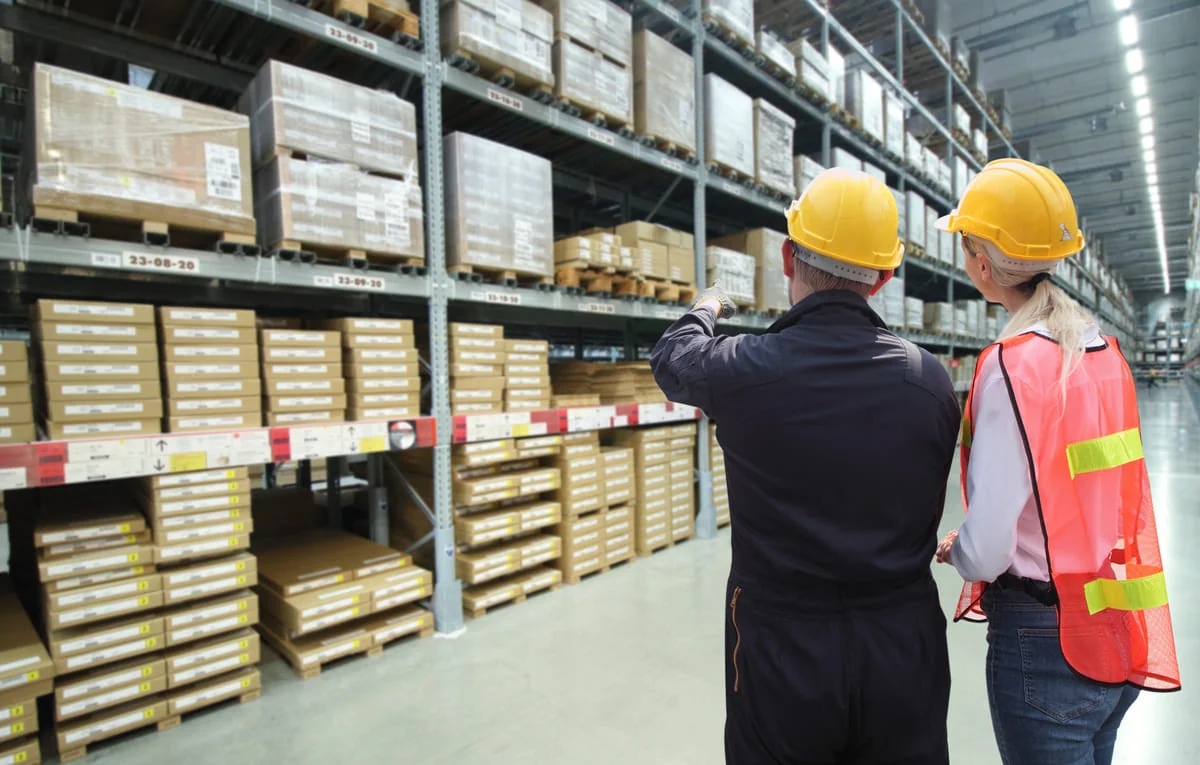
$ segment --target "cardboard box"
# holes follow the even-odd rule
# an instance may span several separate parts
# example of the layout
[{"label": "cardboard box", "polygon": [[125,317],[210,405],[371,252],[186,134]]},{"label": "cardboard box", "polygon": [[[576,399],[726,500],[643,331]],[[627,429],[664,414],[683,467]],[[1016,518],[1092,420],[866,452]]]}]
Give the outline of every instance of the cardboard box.
[{"label": "cardboard box", "polygon": [[257,346],[257,333],[253,327],[192,326],[188,325],[166,325],[161,328],[161,339],[165,346],[179,345],[184,346],[202,346],[206,344]]},{"label": "cardboard box", "polygon": [[308,394],[310,395],[267,396],[265,402],[267,411],[272,413],[285,412],[314,412],[345,409],[347,398],[344,394]]},{"label": "cardboard box", "polygon": [[5,402],[0,404],[0,423],[18,425],[23,424],[32,423],[33,419],[33,409],[31,403],[19,403]]},{"label": "cardboard box", "polygon": [[71,677],[56,683],[54,691],[55,719],[60,722],[148,696],[166,689],[166,663],[161,657],[149,657],[120,663]]},{"label": "cardboard box", "polygon": [[414,348],[382,347],[344,348],[341,359],[345,365],[378,363],[405,364],[411,365],[419,362],[418,352]]},{"label": "cardboard box", "polygon": [[112,324],[154,324],[154,306],[141,304],[64,300],[40,299],[34,305],[33,318],[40,323],[57,322]]},{"label": "cardboard box", "polygon": [[752,305],[756,303],[755,291],[756,263],[753,257],[721,247],[710,246],[706,248],[707,258],[707,283],[712,284],[719,280],[726,292],[734,302]]},{"label": "cardboard box", "polygon": [[[255,310],[172,306],[159,306],[157,310],[157,319],[164,332],[169,328],[178,326],[197,327],[254,328],[256,324],[256,314]],[[164,334],[164,340],[170,339]]]},{"label": "cardboard box", "polygon": [[[555,76],[555,96],[585,111],[596,111],[617,123],[632,124],[634,119],[633,108],[633,86],[632,71],[625,65],[615,63],[602,54],[567,39],[560,38],[553,45],[553,60]],[[549,0],[549,2],[576,2],[579,0]],[[606,0],[584,0],[590,2],[606,2]]]},{"label": "cardboard box", "polygon": [[[173,420],[179,418],[214,414],[221,415],[231,413],[261,413],[262,399],[256,396],[245,396],[241,397],[193,398],[167,399],[167,415]],[[173,432],[181,428],[174,427],[175,423],[169,423],[169,429]]]},{"label": "cardboard box", "polygon": [[[248,509],[251,505],[250,485],[244,475],[236,481],[221,484],[224,488],[217,494],[207,491],[194,493],[174,490],[168,491],[167,487],[192,486],[200,484],[160,484],[160,488],[145,507],[147,514],[155,525],[160,524],[160,518],[211,512],[227,508]],[[228,471],[205,471],[207,475]]]},{"label": "cardboard box", "polygon": [[342,357],[341,349],[331,346],[320,347],[264,346],[262,358],[264,364],[335,362],[341,361]]},{"label": "cardboard box", "polygon": [[757,182],[772,190],[791,196],[796,191],[793,158],[793,138],[796,127],[796,120],[767,100],[762,98],[753,100],[753,131],[754,177]]},{"label": "cardboard box", "polygon": [[209,558],[248,549],[250,545],[250,534],[239,534],[226,537],[212,537],[195,540],[190,540],[171,545],[158,545],[158,560],[164,564],[175,564],[198,559]]},{"label": "cardboard box", "polygon": [[152,343],[50,341],[39,344],[42,357],[45,361],[85,361],[93,363],[115,363],[133,361],[154,361],[158,359],[157,346]]},{"label": "cardboard box", "polygon": [[568,38],[589,49],[600,53],[622,67],[628,67],[632,60],[632,19],[630,13],[607,0],[544,0],[543,6],[553,15],[554,32],[557,39]]},{"label": "cardboard box", "polygon": [[365,395],[381,393],[397,394],[402,393],[416,395],[421,389],[420,379],[414,375],[397,377],[349,377],[344,380],[349,403]]},{"label": "cardboard box", "polygon": [[670,280],[677,283],[691,286],[695,286],[695,255],[692,250],[669,246],[668,252],[669,276]]},{"label": "cardboard box", "polygon": [[[75,417],[66,422],[47,421],[43,424],[50,439],[94,438],[108,436],[122,437],[161,433],[162,419],[115,419],[98,415],[93,418],[79,417],[77,422]],[[158,415],[161,416],[161,402],[157,402]],[[145,400],[141,403],[154,404],[154,400]],[[67,408],[72,405],[60,405]],[[105,405],[95,405],[101,407]]]},{"label": "cardboard box", "polygon": [[0,402],[13,404],[30,403],[32,399],[30,385],[19,382],[18,383],[6,384],[0,383]]},{"label": "cardboard box", "polygon": [[[240,697],[245,701],[259,698],[261,686],[261,677],[257,668],[248,666],[206,682],[167,694],[168,715],[180,715],[215,704],[225,700]],[[253,661],[248,658],[247,663]]]},{"label": "cardboard box", "polygon": [[470,337],[487,338],[496,338],[503,339],[504,333],[503,325],[454,322],[450,322],[450,338]]},{"label": "cardboard box", "polygon": [[408,319],[380,318],[376,317],[339,317],[324,320],[323,324],[324,330],[342,332],[344,342],[352,335],[362,334],[377,335],[392,335],[405,338],[414,336],[414,324],[412,320]]},{"label": "cardboard box", "polygon": [[254,555],[246,553],[236,553],[231,556],[175,568],[162,572],[162,581],[164,605],[170,606],[204,597],[209,597],[255,586],[257,582],[257,562]]},{"label": "cardboard box", "polygon": [[372,589],[369,583],[355,580],[340,585],[285,598],[269,590],[262,590],[261,603],[264,613],[269,614],[273,625],[286,629],[288,637],[295,637],[319,631],[363,616],[371,612]]},{"label": "cardboard box", "polygon": [[35,427],[31,424],[24,424],[0,426],[0,444],[24,443],[36,441]]},{"label": "cardboard box", "polygon": [[20,763],[24,765],[39,765],[42,761],[38,737],[32,737],[0,744],[0,762]]},{"label": "cardboard box", "polygon": [[[214,343],[193,345],[168,344],[163,346],[163,360],[177,362],[211,362],[242,361],[259,362],[259,350],[256,344],[228,344],[223,342],[219,344]],[[211,330],[215,331],[238,331],[236,330]]]},{"label": "cardboard box", "polygon": [[[160,590],[148,590],[132,595],[109,599],[102,602],[83,604],[58,611],[49,610],[44,613],[46,629],[54,630],[81,626],[122,616],[148,612],[163,606],[163,595]],[[161,587],[158,575],[154,574],[139,580],[137,584],[152,582]],[[116,585],[105,585],[104,588],[114,588]]]},{"label": "cardboard box", "polygon": [[845,73],[846,105],[851,114],[857,117],[863,130],[868,134],[881,142],[885,141],[885,122],[882,86],[863,67]]},{"label": "cardboard box", "polygon": [[[146,379],[109,383],[89,383],[85,381],[44,383],[44,387],[47,401],[51,403],[63,402],[131,400],[136,399],[156,399],[162,397],[158,379]],[[29,386],[9,385],[9,389],[27,392]]]},{"label": "cardboard box", "polygon": [[442,5],[439,26],[442,50],[461,51],[496,68],[505,68],[536,83],[553,86],[554,80],[551,64],[551,43],[554,38],[553,20],[551,14],[534,3],[523,0],[498,9],[492,4],[475,0],[453,0]]},{"label": "cardboard box", "polygon": [[370,576],[402,568],[411,563],[411,556],[349,533],[324,529],[271,540],[256,548],[261,584],[286,597],[340,584],[358,577]]},{"label": "cardboard box", "polygon": [[125,732],[162,721],[168,717],[167,702],[160,696],[154,696],[149,698],[93,714],[56,727],[56,743],[60,756],[95,742],[104,740]]},{"label": "cardboard box", "polygon": [[[240,510],[231,518],[228,511],[220,511],[210,514],[203,514],[204,520],[193,523],[176,523],[180,518],[170,519],[171,525],[156,526],[154,530],[155,543],[162,545],[175,545],[189,541],[215,537],[224,537],[253,532],[252,516],[242,515]],[[215,518],[209,518],[208,515],[219,516]]]},{"label": "cardboard box", "polygon": [[323,394],[335,395],[344,393],[346,385],[344,378],[338,377],[312,378],[294,378],[285,377],[272,379],[266,384],[264,393],[267,397],[286,396],[319,395]]},{"label": "cardboard box", "polygon": [[[90,384],[108,383],[114,381],[158,381],[158,364],[154,362],[104,363],[82,362],[48,362],[43,365],[44,377],[49,383],[86,381]],[[29,379],[26,366],[0,365],[0,379],[11,381]]]},{"label": "cardboard box", "polygon": [[770,310],[787,311],[791,307],[787,279],[783,272],[780,254],[787,235],[771,229],[755,229],[750,231],[730,235],[713,240],[712,244],[751,256],[756,263],[754,296],[756,309],[762,311]]},{"label": "cardboard box", "polygon": [[103,666],[159,650],[164,647],[162,616],[137,616],[108,623],[52,632],[48,636],[50,653],[54,657],[55,669],[60,675],[96,667]]},{"label": "cardboard box", "polygon": [[549,160],[466,133],[453,133],[444,138],[447,231],[446,252],[448,266],[467,265],[486,269],[509,270],[522,275],[553,276],[553,244],[551,166]]},{"label": "cardboard box", "polygon": [[28,616],[10,587],[6,576],[0,583],[0,700],[31,698],[49,692],[48,683],[55,673],[49,656]]},{"label": "cardboard box", "polygon": [[130,545],[143,544],[151,541],[151,533],[146,530],[138,533],[134,533],[88,540],[55,544],[40,548],[38,555],[43,560],[60,559],[82,553]]},{"label": "cardboard box", "polygon": [[[284,363],[262,364],[262,377],[269,389],[272,382],[277,379],[288,378],[292,379],[303,378],[324,379],[343,376],[343,367],[341,363],[319,363]],[[362,376],[349,374],[355,367],[345,367],[346,376]]]},{"label": "cardboard box", "polygon": [[[158,340],[156,329],[152,324],[115,324],[93,323],[86,321],[39,321],[32,326],[33,335],[44,343],[61,342],[89,343],[94,342],[129,343],[154,343]],[[25,343],[18,341],[2,343],[0,345],[19,345],[23,357]],[[9,354],[0,349],[0,359],[9,360]]]},{"label": "cardboard box", "polygon": [[[135,399],[131,400],[107,400],[88,403],[82,401],[48,401],[49,419],[56,423],[88,422],[122,420],[145,420],[162,417],[163,413],[162,401],[158,399]],[[3,411],[5,407],[0,406],[0,421],[3,421]],[[30,411],[29,418],[23,421],[29,421],[33,415]]]},{"label": "cardboard box", "polygon": [[167,646],[178,645],[256,624],[259,616],[258,596],[252,591],[240,591],[163,610],[164,632]]},{"label": "cardboard box", "polygon": [[257,362],[249,361],[238,362],[234,361],[213,361],[203,362],[163,362],[163,377],[170,388],[175,382],[190,381],[199,381],[254,378],[258,375],[259,366]]},{"label": "cardboard box", "polygon": [[[351,382],[347,385],[351,390],[355,389],[354,379],[373,378],[383,378],[390,379],[410,377],[417,377],[421,368],[415,363],[362,363],[360,364],[348,364],[343,369],[345,376]],[[456,364],[451,364],[451,373],[454,377]],[[494,370],[493,366],[488,366],[487,369]]]},{"label": "cardboard box", "polygon": [[337,423],[344,422],[346,418],[344,409],[320,411],[268,412],[265,416],[265,424],[269,426],[290,426]]},{"label": "cardboard box", "polygon": [[152,564],[155,560],[155,547],[148,545],[131,545],[123,547],[101,550],[77,555],[66,559],[57,559],[39,562],[39,579],[43,582],[51,582],[70,577],[82,576],[125,568],[131,565]]},{"label": "cardboard box", "polygon": [[187,398],[214,398],[241,397],[258,398],[262,391],[262,382],[256,376],[231,379],[206,379],[198,380],[186,378],[178,378],[174,380],[168,380],[165,392],[167,399],[171,400]]},{"label": "cardboard box", "polygon": [[191,432],[233,430],[261,427],[263,423],[261,410],[256,407],[248,410],[238,411],[211,411],[207,413],[197,413],[184,416],[172,416],[166,420],[167,432]]},{"label": "cardboard box", "polygon": [[487,377],[491,378],[503,375],[503,365],[493,364],[467,363],[450,363],[450,376],[452,381],[470,377]]}]

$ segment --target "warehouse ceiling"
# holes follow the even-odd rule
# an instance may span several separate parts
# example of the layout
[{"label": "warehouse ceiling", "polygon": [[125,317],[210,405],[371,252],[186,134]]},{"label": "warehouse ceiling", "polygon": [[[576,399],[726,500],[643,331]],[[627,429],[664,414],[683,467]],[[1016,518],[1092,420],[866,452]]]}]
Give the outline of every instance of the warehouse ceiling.
[{"label": "warehouse ceiling", "polygon": [[953,31],[983,56],[983,81],[986,89],[1007,88],[1015,141],[1027,138],[1068,184],[1089,230],[1103,236],[1103,255],[1135,292],[1162,291],[1163,283],[1153,215],[1148,199],[1139,121],[1117,24],[1121,16],[1135,14],[1151,102],[1165,240],[1172,288],[1182,288],[1186,273],[1190,191],[1194,191],[1200,140],[1200,0],[1133,0],[1130,9],[1119,12],[1113,0],[981,0],[952,3]]}]

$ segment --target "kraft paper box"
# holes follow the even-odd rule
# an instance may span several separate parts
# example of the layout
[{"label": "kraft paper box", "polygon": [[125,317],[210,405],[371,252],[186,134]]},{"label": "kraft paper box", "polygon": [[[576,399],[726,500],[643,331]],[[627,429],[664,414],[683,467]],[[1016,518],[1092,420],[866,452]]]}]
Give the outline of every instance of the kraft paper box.
[{"label": "kraft paper box", "polygon": [[[158,323],[163,327],[181,326],[192,327],[217,327],[253,329],[256,324],[256,314],[254,310],[219,308],[209,308],[178,306],[162,306],[157,309]],[[252,335],[249,341],[254,341],[257,335]],[[170,337],[164,336],[164,340],[170,340]]]},{"label": "kraft paper box", "polygon": [[50,659],[43,644],[24,609],[11,589],[8,578],[4,576],[0,580],[0,698],[17,700],[47,693],[40,688],[55,675]]},{"label": "kraft paper box", "polygon": [[754,107],[752,98],[717,75],[710,73],[704,77],[705,95],[705,154],[706,160],[728,167],[747,176],[754,176]]},{"label": "kraft paper box", "polygon": [[209,597],[255,586],[257,582],[257,563],[254,555],[245,552],[162,571],[164,605],[170,606],[204,597]]},{"label": "kraft paper box", "polygon": [[[56,683],[54,692],[56,719],[60,721],[77,717],[164,690],[166,686],[166,664],[161,657],[149,657],[120,663],[73,676],[65,681]],[[152,686],[142,691],[145,683]],[[155,684],[162,685],[156,689]]]},{"label": "kraft paper box", "polygon": [[553,276],[553,231],[551,165],[549,160],[466,133],[453,133],[444,138],[447,241],[447,265],[466,265],[497,270],[510,270],[522,275]]},{"label": "kraft paper box", "polygon": [[707,250],[707,283],[711,285],[719,280],[722,287],[732,300],[745,304],[755,304],[755,288],[756,266],[754,257],[721,247],[709,246]]},{"label": "kraft paper box", "polygon": [[[255,363],[259,362],[259,347],[255,344],[230,344],[223,342],[204,341],[194,344],[174,344],[163,345],[162,360],[173,362],[203,362],[207,360],[218,361],[247,361]],[[239,332],[235,329],[217,329],[206,331],[219,332]],[[197,329],[195,328],[178,328],[182,329]]]},{"label": "kraft paper box", "polygon": [[34,69],[34,205],[89,212],[246,235],[255,233],[250,182],[249,122],[246,116],[124,84],[39,63]]},{"label": "kraft paper box", "polygon": [[338,331],[342,333],[344,342],[349,340],[351,336],[362,334],[371,335],[393,335],[401,337],[407,336],[411,337],[414,333],[414,326],[412,320],[408,319],[375,318],[365,317],[340,317],[326,320],[324,324],[324,328],[331,331]]},{"label": "kraft paper box", "polygon": [[705,19],[714,19],[723,27],[753,48],[755,41],[755,31],[754,4],[753,0],[704,0],[702,6],[703,15]]},{"label": "kraft paper box", "polygon": [[641,30],[633,36],[634,116],[637,134],[655,137],[689,151],[695,152],[695,96],[694,61],[688,53],[648,30]]},{"label": "kraft paper box", "polygon": [[787,236],[772,229],[756,229],[731,235],[712,240],[712,244],[749,255],[756,261],[755,293],[756,299],[755,307],[760,311],[771,310],[788,311],[791,306],[787,291],[787,280],[782,270],[781,255],[782,247]]},{"label": "kraft paper box", "polygon": [[180,715],[212,705],[228,699],[239,697],[248,700],[259,698],[261,686],[261,676],[259,670],[252,665],[258,661],[257,651],[245,651],[241,654],[207,666],[220,668],[212,671],[214,675],[233,665],[235,658],[239,665],[243,664],[248,665],[213,679],[170,692],[166,697],[169,715]]},{"label": "kraft paper box", "polygon": [[63,300],[39,299],[33,308],[33,318],[39,322],[63,322],[109,324],[154,324],[154,306],[140,304]]},{"label": "kraft paper box", "polygon": [[[97,401],[93,403],[84,403],[80,401],[49,401],[47,407],[49,418],[56,423],[67,423],[124,420],[144,420],[161,417],[163,413],[162,401],[158,399],[135,399],[133,400],[117,400]],[[0,405],[0,415],[6,408]]]},{"label": "kraft paper box", "polygon": [[[42,342],[55,341],[130,343],[155,343],[157,339],[156,327],[149,324],[103,324],[74,321],[39,321],[33,325],[33,335]],[[24,342],[4,342],[0,346],[10,346],[12,351],[6,352],[0,349],[0,360],[15,360],[18,356],[9,354],[13,352],[24,355]]]},{"label": "kraft paper box", "polygon": [[542,5],[553,14],[555,38],[560,40],[566,37],[589,49],[597,51],[623,67],[628,67],[631,62],[631,44],[632,20],[629,12],[606,0],[543,0]]},{"label": "kraft paper box", "polygon": [[850,112],[857,117],[864,131],[881,142],[885,140],[885,123],[883,99],[883,91],[878,82],[864,69],[857,69],[846,73],[845,82],[847,105]]},{"label": "kraft paper box", "polygon": [[301,160],[289,157],[277,157],[255,172],[255,203],[261,240],[270,248],[288,239],[306,245],[346,249],[360,249],[372,253],[420,258],[424,258],[422,190],[414,178],[399,180],[366,174],[352,166]]},{"label": "kraft paper box", "polygon": [[551,64],[551,44],[554,37],[552,13],[526,0],[453,0],[441,4],[440,31],[442,50],[447,54],[460,51],[494,67],[510,69],[517,75],[548,86],[555,84]]},{"label": "kraft paper box", "polygon": [[796,127],[796,120],[765,99],[753,99],[754,125],[754,176],[757,181],[770,189],[792,196],[795,189],[794,167],[792,157],[793,137]]},{"label": "kraft paper box", "polygon": [[259,163],[273,157],[275,147],[284,147],[306,155],[352,164],[362,169],[406,177],[416,177],[418,170],[415,106],[388,91],[372,89],[277,61],[270,61],[261,68],[239,101],[239,110],[250,116],[251,143],[254,162]]},{"label": "kraft paper box", "polygon": [[[554,43],[553,55],[555,75],[555,95],[560,98],[585,111],[596,111],[616,122],[633,123],[633,95],[632,72],[625,66],[614,63],[600,53],[592,51],[568,40],[560,40]],[[598,3],[607,0],[593,0]]]},{"label": "kraft paper box", "polygon": [[94,742],[106,739],[121,733],[148,725],[166,719],[168,715],[167,701],[158,695],[142,701],[137,701],[113,709],[103,711],[55,728],[57,750],[62,754]]}]

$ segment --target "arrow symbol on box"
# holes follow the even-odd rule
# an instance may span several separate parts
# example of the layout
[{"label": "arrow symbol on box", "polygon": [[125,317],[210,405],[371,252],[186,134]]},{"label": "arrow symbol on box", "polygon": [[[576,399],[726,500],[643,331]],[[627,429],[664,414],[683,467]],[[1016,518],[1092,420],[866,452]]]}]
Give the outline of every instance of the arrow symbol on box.
[{"label": "arrow symbol on box", "polygon": [[155,469],[160,471],[164,469],[165,465],[161,462],[161,459],[155,461],[157,462],[154,465]]},{"label": "arrow symbol on box", "polygon": [[155,443],[159,447],[160,451],[164,451],[167,444],[168,443],[161,439]]}]

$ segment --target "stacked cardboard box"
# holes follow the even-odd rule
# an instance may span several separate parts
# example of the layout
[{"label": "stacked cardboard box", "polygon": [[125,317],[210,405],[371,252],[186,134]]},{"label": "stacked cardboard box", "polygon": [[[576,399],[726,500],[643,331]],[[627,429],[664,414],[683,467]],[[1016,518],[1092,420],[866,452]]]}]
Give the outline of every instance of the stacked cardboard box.
[{"label": "stacked cardboard box", "polygon": [[717,429],[715,423],[709,423],[710,467],[712,486],[713,502],[717,527],[723,527],[731,522],[730,506],[726,475],[726,468],[724,452],[718,441],[716,433]]},{"label": "stacked cardboard box", "polygon": [[150,477],[138,481],[138,496],[141,509],[150,525],[152,540],[157,547],[156,560],[162,565],[178,566],[187,562],[235,553],[248,549],[253,525],[251,513],[251,484],[247,467],[212,470]]},{"label": "stacked cardboard box", "polygon": [[16,595],[7,575],[0,575],[0,762],[25,763],[30,764],[40,762],[40,749],[37,733],[39,729],[37,706],[38,697],[48,694],[53,690],[54,666],[34,627]]},{"label": "stacked cardboard box", "polygon": [[[924,198],[915,192],[907,190],[905,198],[905,215],[906,219],[905,236],[910,249],[913,245],[924,249],[926,241],[926,234],[925,230],[926,218],[925,210],[926,206]],[[932,253],[922,253],[931,257]]]},{"label": "stacked cardboard box", "polygon": [[862,67],[846,73],[845,86],[848,111],[855,116],[866,133],[881,142],[885,140],[885,121],[883,91],[879,83]]},{"label": "stacked cardboard box", "polygon": [[601,449],[597,432],[564,434],[562,452],[555,460],[562,472],[562,486],[559,491],[564,517],[557,531],[563,542],[563,554],[557,565],[567,583],[577,583],[579,578],[635,556],[631,503],[634,499],[633,454],[632,449],[617,447]]},{"label": "stacked cardboard box", "polygon": [[697,427],[695,423],[684,423],[666,427],[669,433],[668,447],[669,451],[668,469],[670,485],[671,534],[673,542],[691,538],[694,534],[696,510],[695,485],[695,453],[697,434]]},{"label": "stacked cardboard box", "polygon": [[450,326],[450,401],[452,415],[466,415],[498,413],[504,411],[505,371],[507,348],[502,326],[454,322]]},{"label": "stacked cardboard box", "polygon": [[696,147],[695,136],[695,92],[694,61],[690,55],[675,45],[647,30],[641,30],[633,36],[634,86],[634,115],[636,130],[639,135],[654,137],[660,141],[674,144],[675,148],[694,155]]},{"label": "stacked cardboard box", "polygon": [[791,50],[773,34],[764,28],[760,28],[757,33],[757,50],[768,62],[786,75],[794,78],[797,74],[795,57]]},{"label": "stacked cardboard box", "polygon": [[513,0],[499,7],[488,0],[451,0],[441,4],[440,31],[442,50],[448,54],[462,52],[491,70],[508,69],[521,79],[546,86],[553,86],[554,80],[551,63],[551,45],[554,39],[553,20],[550,13],[529,0]]},{"label": "stacked cardboard box", "polygon": [[829,101],[832,97],[832,93],[829,62],[821,52],[804,38],[800,37],[786,45],[795,58],[799,81],[817,93],[822,98]]},{"label": "stacked cardboard box", "polygon": [[554,259],[556,267],[612,269],[620,273],[627,273],[635,270],[632,247],[623,247],[621,237],[609,231],[592,229],[577,235],[558,240],[554,243]]},{"label": "stacked cardboard box", "polygon": [[324,323],[325,330],[339,333],[342,340],[342,364],[345,380],[331,380],[330,394],[346,393],[348,420],[361,420],[419,416],[421,398],[420,369],[412,320],[384,318],[337,318]]},{"label": "stacked cardboard box", "polygon": [[954,334],[956,323],[954,307],[952,303],[938,302],[925,302],[924,307],[924,329],[929,332],[945,335]]},{"label": "stacked cardboard box", "polygon": [[754,0],[704,0],[702,4],[703,20],[715,22],[725,31],[753,51],[755,45]]},{"label": "stacked cardboard box", "polygon": [[672,542],[671,439],[670,426],[619,430],[614,433],[614,443],[633,449],[636,481],[636,500],[634,506],[635,545],[639,555],[648,555]]},{"label": "stacked cardboard box", "polygon": [[610,566],[623,562],[632,560],[637,557],[634,523],[634,505],[629,503],[612,506],[604,511],[605,527],[605,547],[606,565]]},{"label": "stacked cardboard box", "polygon": [[[297,486],[298,480],[299,462],[291,461],[274,464],[274,486],[279,487],[286,487]],[[248,474],[253,489],[265,488],[266,465],[256,465],[247,466]],[[327,462],[323,460],[313,460],[310,465],[310,477],[313,482],[325,481],[327,477]]]},{"label": "stacked cardboard box", "polygon": [[903,327],[908,330],[921,331],[924,327],[924,302],[918,298],[909,297],[905,297],[905,315]]},{"label": "stacked cardboard box", "polygon": [[884,143],[887,151],[902,158],[905,153],[905,138],[906,132],[905,105],[901,96],[889,90],[883,93],[884,113]]},{"label": "stacked cardboard box", "polygon": [[705,156],[707,161],[732,170],[746,177],[755,177],[754,145],[755,124],[753,98],[715,74],[709,73],[704,78],[704,114]]},{"label": "stacked cardboard box", "polygon": [[260,582],[256,589],[263,610],[260,634],[304,677],[319,672],[321,665],[342,655],[365,652],[398,637],[415,632],[432,633],[432,615],[412,603],[433,593],[432,573],[412,564],[410,556],[343,531],[315,529],[302,532],[257,538],[255,542]]},{"label": "stacked cardboard box", "polygon": [[618,446],[602,447],[601,454],[603,465],[603,480],[606,505],[611,508],[636,501],[636,483],[634,479],[634,454],[632,449]]},{"label": "stacked cardboard box", "polygon": [[[34,428],[31,389],[29,378],[27,346],[24,341],[0,341],[0,444],[35,441],[36,436]],[[40,325],[35,325],[35,333]]]},{"label": "stacked cardboard box", "polygon": [[553,45],[555,95],[586,112],[597,112],[610,120],[614,127],[633,124],[632,59],[632,19],[628,12],[607,0],[544,0],[543,4],[553,15],[556,40]]},{"label": "stacked cardboard box", "polygon": [[640,403],[650,403],[665,402],[665,396],[657,385],[647,362],[621,362],[612,364],[593,362],[573,361],[555,364],[551,369],[552,384],[555,394],[599,394],[601,404]]},{"label": "stacked cardboard box", "polygon": [[148,305],[57,300],[39,300],[33,311],[45,385],[45,431],[52,440],[106,436],[122,437],[162,432],[162,401],[158,384],[158,348],[155,342],[154,309]]},{"label": "stacked cardboard box", "polygon": [[259,427],[262,423],[262,392],[259,377],[259,352],[254,310],[215,309],[166,306],[159,307],[157,312],[162,350],[168,432]]},{"label": "stacked cardboard box", "polygon": [[752,257],[756,263],[755,292],[755,310],[785,312],[791,308],[787,279],[783,272],[780,254],[787,235],[772,229],[755,229],[711,240],[713,245],[743,253]]},{"label": "stacked cardboard box", "polygon": [[341,332],[291,329],[259,329],[259,338],[262,350],[262,371],[267,425],[304,425],[344,421],[347,399],[344,393]]},{"label": "stacked cardboard box", "polygon": [[645,278],[669,280],[677,283],[695,285],[694,235],[658,224],[642,221],[633,221],[614,227],[613,232],[620,237],[621,246],[633,248],[634,271]]},{"label": "stacked cardboard box", "polygon": [[771,190],[791,196],[795,188],[794,168],[792,159],[793,141],[796,125],[795,119],[765,99],[753,99],[754,125],[754,179]]},{"label": "stacked cardboard box", "polygon": [[522,411],[546,409],[551,405],[551,392],[548,357],[550,344],[544,340],[527,340],[509,339],[505,341],[506,355],[504,370],[504,411]]},{"label": "stacked cardboard box", "polygon": [[733,302],[741,306],[752,307],[756,304],[755,282],[756,278],[756,259],[752,256],[722,247],[708,245],[706,249],[707,257],[707,284],[714,284],[719,281],[722,287]]},{"label": "stacked cardboard box", "polygon": [[802,196],[809,186],[816,178],[821,173],[826,169],[821,163],[805,155],[798,155],[793,158],[796,187],[795,193],[797,197]]}]

